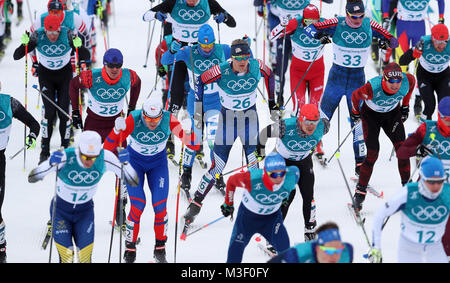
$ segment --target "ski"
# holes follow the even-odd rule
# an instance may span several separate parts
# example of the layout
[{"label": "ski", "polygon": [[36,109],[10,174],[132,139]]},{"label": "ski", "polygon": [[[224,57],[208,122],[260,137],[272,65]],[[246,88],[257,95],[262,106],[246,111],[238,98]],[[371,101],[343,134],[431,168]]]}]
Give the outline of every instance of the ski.
[{"label": "ski", "polygon": [[168,155],[168,159],[172,162],[174,166],[178,167],[179,165],[179,163],[175,160],[173,155],[169,156]]},{"label": "ski", "polygon": [[41,246],[44,251],[46,249],[51,238],[52,229],[51,228],[51,223],[52,222],[48,221],[47,226],[47,231]]},{"label": "ski", "polygon": [[202,156],[197,155],[195,159],[197,160],[199,164],[202,168],[203,169],[207,169],[207,163],[204,161]]},{"label": "ski", "polygon": [[[119,228],[119,227],[115,222],[114,226],[114,230],[118,232],[120,232],[120,230],[122,230],[123,237],[124,235],[125,237],[126,232],[127,231]],[[140,244],[140,237],[138,237],[136,241],[136,245]],[[110,219],[109,224],[110,225],[112,225],[112,221]]]},{"label": "ski", "polygon": [[[361,213],[362,212],[357,213],[353,207],[353,205],[352,203],[348,203],[347,205],[350,212],[350,213],[355,221],[358,225],[362,222],[363,225],[365,222],[365,218],[362,218]],[[361,219],[361,221],[360,220],[358,219]]]},{"label": "ski", "polygon": [[327,158],[324,158],[324,154],[315,153],[314,155],[319,163],[324,167],[327,167]]},{"label": "ski", "polygon": [[271,246],[267,246],[261,243],[258,243],[257,246],[260,250],[266,254],[267,256],[272,257],[276,256],[277,254],[276,250],[270,245]]},{"label": "ski", "polygon": [[190,224],[185,222],[184,225],[183,230],[181,234],[180,239],[181,240],[185,241],[187,237],[187,232],[188,232],[190,228]]},{"label": "ski", "polygon": [[[372,194],[378,198],[382,198],[384,197],[384,193],[385,192],[376,190],[373,186],[369,185],[367,185],[367,191]],[[353,176],[354,177],[350,177],[351,181],[354,181],[352,182],[356,183],[358,182],[358,178]]]}]

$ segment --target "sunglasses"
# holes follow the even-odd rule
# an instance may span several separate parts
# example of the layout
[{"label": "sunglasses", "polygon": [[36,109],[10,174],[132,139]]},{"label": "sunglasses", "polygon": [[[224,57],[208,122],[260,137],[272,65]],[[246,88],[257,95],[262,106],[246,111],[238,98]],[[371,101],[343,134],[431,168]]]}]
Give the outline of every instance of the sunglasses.
[{"label": "sunglasses", "polygon": [[386,81],[388,81],[390,83],[400,83],[402,80],[402,78],[395,79],[393,78],[386,78],[385,76]]},{"label": "sunglasses", "polygon": [[365,16],[364,14],[360,15],[356,15],[352,14],[347,11],[348,16],[353,19],[361,19]]},{"label": "sunglasses", "polygon": [[338,254],[342,253],[342,252],[344,249],[344,247],[338,248],[331,247],[327,247],[322,245],[319,245],[320,250],[324,251],[326,254],[331,255]]},{"label": "sunglasses", "polygon": [[318,22],[318,19],[303,19],[305,26],[309,26],[311,24]]},{"label": "sunglasses", "polygon": [[107,63],[106,65],[107,67],[113,69],[111,68],[116,68],[118,69],[122,67],[122,63]]},{"label": "sunglasses", "polygon": [[320,120],[303,120],[303,122],[307,125],[318,125],[318,124]]},{"label": "sunglasses", "polygon": [[49,35],[59,35],[60,31],[60,29],[59,29],[55,31],[51,31],[45,30],[45,32]]},{"label": "sunglasses", "polygon": [[99,157],[97,156],[87,156],[83,154],[80,154],[80,156],[83,160],[88,161],[94,161]]},{"label": "sunglasses", "polygon": [[232,58],[238,61],[242,61],[247,60],[250,58],[250,53],[249,55],[235,56],[231,56]]},{"label": "sunglasses", "polygon": [[214,45],[214,41],[213,43],[207,44],[205,44],[199,43],[200,47],[205,48],[212,48]]},{"label": "sunglasses", "polygon": [[438,40],[433,38],[434,43],[439,45],[440,44],[447,44],[448,42],[448,40]]},{"label": "sunglasses", "polygon": [[440,185],[444,183],[444,180],[434,180],[430,179],[425,181],[426,182],[429,184],[433,185],[438,184]]},{"label": "sunglasses", "polygon": [[286,172],[287,171],[283,171],[279,172],[269,172],[267,173],[269,177],[276,179],[277,178],[281,178],[285,176]]},{"label": "sunglasses", "polygon": [[151,122],[155,123],[160,121],[162,117],[162,115],[159,116],[154,118],[150,117],[149,117],[143,112],[144,115],[143,116],[144,120],[148,122]]}]

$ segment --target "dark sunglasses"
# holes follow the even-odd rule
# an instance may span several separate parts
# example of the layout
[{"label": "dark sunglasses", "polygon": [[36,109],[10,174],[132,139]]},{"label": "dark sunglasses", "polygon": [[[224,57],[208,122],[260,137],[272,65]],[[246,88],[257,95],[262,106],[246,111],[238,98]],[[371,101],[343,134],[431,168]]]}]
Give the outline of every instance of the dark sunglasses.
[{"label": "dark sunglasses", "polygon": [[386,81],[388,81],[390,83],[400,83],[402,80],[402,78],[395,79],[393,78],[389,78],[389,79],[385,77]]},{"label": "dark sunglasses", "polygon": [[439,185],[444,183],[444,180],[429,180],[431,179],[424,181],[432,185],[436,184],[440,184]]},{"label": "dark sunglasses", "polygon": [[284,177],[286,173],[286,171],[282,171],[280,172],[269,172],[267,173],[269,177],[274,178],[274,179]]},{"label": "dark sunglasses", "polygon": [[347,11],[347,14],[353,19],[360,19],[364,17],[365,15],[364,14],[360,15],[356,15],[352,14]]},{"label": "dark sunglasses", "polygon": [[122,63],[107,63],[106,65],[107,67],[113,69],[111,68],[116,68],[118,69],[122,67]]}]

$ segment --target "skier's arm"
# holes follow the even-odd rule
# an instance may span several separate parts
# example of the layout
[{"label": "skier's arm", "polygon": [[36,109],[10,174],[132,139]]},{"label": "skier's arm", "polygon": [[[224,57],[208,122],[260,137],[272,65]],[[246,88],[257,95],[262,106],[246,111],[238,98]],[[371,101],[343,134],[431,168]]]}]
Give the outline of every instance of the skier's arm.
[{"label": "skier's arm", "polygon": [[192,144],[196,141],[196,136],[194,132],[190,134],[186,134],[186,133],[183,129],[181,124],[175,116],[171,114],[170,121],[170,129],[172,133],[180,139],[183,143],[185,145],[189,148],[195,151],[199,150],[201,145],[197,144]]},{"label": "skier's arm", "polygon": [[11,105],[13,117],[19,120],[29,127],[30,129],[30,134],[34,134],[36,138],[39,134],[40,128],[40,124],[24,107],[18,100],[12,97],[11,96],[10,102],[11,100]]},{"label": "skier's arm", "polygon": [[[30,38],[30,39],[28,43],[27,52],[29,53],[35,49],[37,45],[38,41],[37,34],[38,33],[34,32],[29,36]],[[14,52],[13,56],[14,60],[19,60],[25,56],[25,45],[23,44],[21,44]]]},{"label": "skier's arm", "polygon": [[372,87],[370,83],[366,83],[366,84],[359,88],[354,91],[353,92],[351,98],[352,107],[352,111],[355,115],[360,113],[360,101],[363,100],[368,99],[372,99],[373,97],[373,91]]},{"label": "skier's arm", "polygon": [[374,217],[373,223],[372,236],[372,244],[373,248],[377,249],[381,249],[381,239],[382,227],[386,218],[394,214],[403,208],[406,203],[408,190],[405,188],[401,188],[395,193],[393,198],[388,201],[381,207],[377,211]]},{"label": "skier's arm", "polygon": [[167,0],[165,1],[164,1],[158,5],[147,11],[143,16],[143,20],[146,21],[151,21],[156,19],[155,15],[156,15],[157,12],[160,12],[166,14],[171,13],[176,3],[176,0]]},{"label": "skier's arm", "polygon": [[212,83],[220,79],[221,77],[221,72],[220,67],[219,65],[215,65],[203,73],[199,78],[196,83],[195,90],[194,90],[196,101],[203,101],[203,97],[204,85]]},{"label": "skier's arm", "polygon": [[445,7],[445,1],[443,0],[437,0],[438,4],[439,20],[444,19]]},{"label": "skier's arm", "polygon": [[130,115],[125,119],[126,125],[126,129],[122,131],[116,132],[114,126],[110,133],[106,138],[104,142],[103,148],[110,151],[115,151],[117,147],[124,143],[129,135],[133,132],[135,123],[134,119],[132,115]]},{"label": "skier's arm", "polygon": [[28,180],[30,183],[34,183],[41,180],[47,175],[52,172],[56,171],[56,168],[58,168],[58,171],[62,169],[62,167],[64,167],[67,157],[64,150],[63,152],[62,150],[63,156],[60,163],[56,166],[50,164],[50,158],[43,162],[39,165],[35,169],[31,170],[28,176]]},{"label": "skier's arm", "polygon": [[332,37],[333,37],[339,22],[337,18],[331,18],[333,19],[328,19],[324,21],[315,23],[309,25],[304,29],[304,33],[310,37],[317,39],[319,39],[324,36],[326,35]]},{"label": "skier's arm", "polygon": [[415,132],[408,136],[399,148],[396,153],[398,159],[408,159],[416,154],[417,147],[422,143],[425,137],[426,131],[426,123],[422,123],[417,129]]},{"label": "skier's arm", "polygon": [[226,13],[226,18],[224,21],[225,24],[229,27],[236,27],[236,22],[234,18],[220,6],[220,4],[215,0],[208,0],[208,1],[210,8],[210,12],[214,15],[216,15],[222,13]]},{"label": "skier's arm", "polygon": [[265,147],[268,139],[271,138],[282,138],[284,135],[285,124],[284,120],[280,119],[279,123],[274,123],[269,125],[262,129],[258,136],[257,152],[262,156],[266,155],[265,154]]},{"label": "skier's arm", "polygon": [[114,153],[108,150],[104,150],[104,160],[105,166],[107,171],[110,171],[114,173],[117,177],[121,178],[122,176],[122,168],[123,168],[123,172],[124,180],[127,185],[136,186],[139,184],[139,179],[136,172],[130,163],[123,164],[123,167],[119,160]]},{"label": "skier's arm", "polygon": [[261,74],[264,78],[265,82],[265,86],[268,94],[268,100],[270,101],[274,101],[275,99],[275,81],[274,74],[271,69],[260,60],[258,59]]},{"label": "skier's arm", "polygon": [[234,194],[236,190],[237,187],[245,188],[246,189],[250,192],[251,188],[251,179],[250,172],[246,171],[248,172],[238,173],[233,175],[228,179],[226,187],[225,201],[225,205],[232,206],[234,202]]},{"label": "skier's arm", "polygon": [[298,26],[298,22],[297,19],[293,19],[289,21],[285,28],[286,28],[286,32],[281,24],[277,25],[274,29],[273,28],[269,35],[269,39],[270,41],[274,41],[280,38],[283,38],[285,34],[287,35],[291,34],[295,32]]},{"label": "skier's arm", "polygon": [[392,34],[391,34],[379,24],[375,21],[371,20],[370,22],[372,31],[372,36],[374,37],[383,39],[383,38],[388,40],[394,37]]},{"label": "skier's arm", "polygon": [[78,110],[79,108],[79,93],[80,89],[85,88],[89,88],[91,87],[93,82],[92,79],[92,71],[90,70],[85,70],[81,72],[81,74],[71,79],[69,86],[69,95],[73,111],[74,110]]},{"label": "skier's arm", "polygon": [[389,14],[390,2],[393,0],[382,0],[381,7],[382,17],[385,18],[389,18]]},{"label": "skier's arm", "polygon": [[137,107],[136,106],[140,93],[141,87],[141,80],[140,78],[135,71],[131,70],[129,70],[130,72],[131,80],[130,95],[130,99],[128,105],[128,111],[127,115],[133,110]]},{"label": "skier's arm", "polygon": [[73,13],[74,17],[74,24],[77,30],[78,34],[81,38],[83,41],[85,47],[88,48],[90,47],[90,39],[91,41],[89,30],[86,25],[81,16],[75,13]]},{"label": "skier's arm", "polygon": [[402,101],[401,106],[409,106],[409,102],[412,94],[415,88],[416,83],[416,79],[415,79],[414,75],[408,73],[407,75],[406,73],[407,78],[409,82],[409,88],[408,92],[405,96]]}]

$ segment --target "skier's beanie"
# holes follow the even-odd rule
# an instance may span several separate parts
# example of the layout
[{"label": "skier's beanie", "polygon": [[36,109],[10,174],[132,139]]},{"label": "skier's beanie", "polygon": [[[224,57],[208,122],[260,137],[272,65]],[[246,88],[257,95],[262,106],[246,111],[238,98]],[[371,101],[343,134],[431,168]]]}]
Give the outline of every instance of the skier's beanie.
[{"label": "skier's beanie", "polygon": [[445,117],[450,117],[450,96],[445,96],[447,97],[442,98],[438,105],[438,109],[440,116]]},{"label": "skier's beanie", "polygon": [[363,1],[359,0],[348,0],[346,6],[346,11],[349,13],[353,14],[360,13],[364,13],[365,11]]},{"label": "skier's beanie", "polygon": [[61,0],[50,0],[47,7],[48,9],[48,11],[63,11],[64,9],[64,8],[63,4]]},{"label": "skier's beanie", "polygon": [[57,17],[59,16],[53,14],[49,14],[49,15],[45,17],[44,22],[44,27],[46,31],[57,31],[60,29],[61,25],[60,17]]},{"label": "skier's beanie", "polygon": [[209,24],[205,24],[201,26],[198,32],[198,42],[201,44],[207,45],[215,42],[215,37],[214,32],[212,28]]},{"label": "skier's beanie", "polygon": [[237,39],[233,41],[231,45],[231,55],[234,56],[248,56],[252,53],[250,53],[250,48],[247,40],[241,39]]},{"label": "skier's beanie", "polygon": [[315,121],[319,120],[320,116],[320,114],[317,106],[313,104],[306,104],[302,106],[300,111],[299,120],[302,121],[308,120],[311,121]]},{"label": "skier's beanie", "polygon": [[394,62],[392,62],[388,64],[383,68],[383,74],[385,79],[391,79],[391,78],[395,79],[402,78],[403,76],[402,70],[400,66],[396,63]]},{"label": "skier's beanie", "polygon": [[81,154],[91,156],[97,156],[99,155],[102,148],[102,143],[100,135],[96,132],[95,131],[85,130],[87,131],[83,131],[80,135],[79,144],[79,149],[81,153]]},{"label": "skier's beanie", "polygon": [[432,38],[436,40],[445,41],[449,39],[449,32],[447,27],[443,24],[437,24],[432,27],[431,32]]},{"label": "skier's beanie", "polygon": [[109,63],[114,63],[123,64],[123,56],[120,50],[119,50],[115,48],[109,48],[105,53],[103,57],[103,64],[105,65]]},{"label": "skier's beanie", "polygon": [[316,6],[312,4],[308,4],[303,10],[303,19],[320,19],[320,14],[319,10]]},{"label": "skier's beanie", "polygon": [[265,172],[272,172],[278,170],[286,170],[286,166],[284,158],[278,153],[276,152],[271,152],[270,154],[266,156],[265,160],[264,167]]},{"label": "skier's beanie", "polygon": [[443,165],[441,160],[437,158],[432,156],[427,156],[429,157],[424,158],[422,162],[421,161],[420,174],[421,178],[425,181],[430,180],[443,180],[445,177]]},{"label": "skier's beanie", "polygon": [[144,115],[150,118],[156,118],[162,115],[163,109],[162,96],[158,94],[155,94],[150,96],[144,103],[143,107],[143,111]]}]

